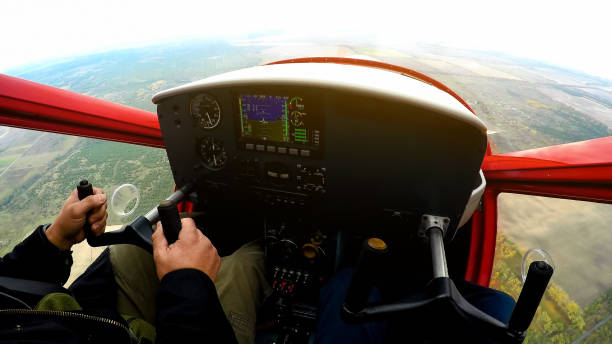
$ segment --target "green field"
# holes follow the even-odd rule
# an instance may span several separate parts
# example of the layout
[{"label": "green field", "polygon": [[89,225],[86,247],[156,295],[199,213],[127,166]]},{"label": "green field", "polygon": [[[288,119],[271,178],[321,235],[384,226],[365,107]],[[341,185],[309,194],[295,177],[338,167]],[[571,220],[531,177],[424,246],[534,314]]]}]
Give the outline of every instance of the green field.
[{"label": "green field", "polygon": [[[173,182],[164,150],[139,146],[89,139],[61,138],[68,142],[74,141],[68,151],[56,154],[55,158],[50,159],[49,153],[43,153],[38,165],[44,164],[44,168],[31,167],[19,183],[7,186],[3,179],[3,190],[11,190],[0,194],[0,224],[2,224],[2,239],[5,243],[0,252],[5,253],[27,233],[38,225],[51,222],[61,207],[64,201],[80,180],[85,178],[109,194],[118,186],[125,183],[131,183],[139,187],[142,197],[141,202],[135,214],[141,214],[149,210],[160,200],[168,196],[173,190]],[[118,217],[109,211],[108,225],[119,224],[131,220]],[[23,160],[36,161],[36,155]],[[25,167],[31,164],[24,162]]]},{"label": "green field", "polygon": [[15,161],[17,159],[18,155],[11,155],[7,156],[4,156],[0,158],[0,173],[5,168]]}]

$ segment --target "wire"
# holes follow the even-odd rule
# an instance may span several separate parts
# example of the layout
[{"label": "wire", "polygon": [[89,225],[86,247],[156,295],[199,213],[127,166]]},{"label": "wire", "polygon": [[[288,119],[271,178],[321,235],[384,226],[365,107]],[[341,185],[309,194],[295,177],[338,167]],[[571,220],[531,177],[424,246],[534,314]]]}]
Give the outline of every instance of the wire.
[{"label": "wire", "polygon": [[20,304],[21,304],[26,307],[26,308],[31,310],[32,309],[28,304],[21,300],[17,298],[3,292],[0,292],[0,295],[5,297]]}]

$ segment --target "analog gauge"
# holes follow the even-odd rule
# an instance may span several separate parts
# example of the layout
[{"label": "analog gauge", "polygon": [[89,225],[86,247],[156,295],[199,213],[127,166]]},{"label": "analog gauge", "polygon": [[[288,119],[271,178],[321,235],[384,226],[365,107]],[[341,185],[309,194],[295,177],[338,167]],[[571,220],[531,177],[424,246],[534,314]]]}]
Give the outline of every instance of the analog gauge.
[{"label": "analog gauge", "polygon": [[205,166],[210,169],[216,171],[222,169],[227,161],[227,155],[224,149],[223,142],[215,138],[211,137],[204,137],[200,142],[199,148],[199,153],[203,161]]},{"label": "analog gauge", "polygon": [[291,124],[295,127],[300,127],[304,125],[302,118],[304,115],[304,114],[298,111],[293,111],[290,116]]},{"label": "analog gauge", "polygon": [[192,98],[190,108],[191,114],[198,126],[204,129],[211,129],[216,127],[220,123],[221,115],[220,107],[217,101],[210,95],[202,93]]},{"label": "analog gauge", "polygon": [[300,97],[294,97],[290,100],[289,104],[289,108],[291,111],[295,111],[295,110],[303,112],[305,107],[304,108],[303,99]]}]

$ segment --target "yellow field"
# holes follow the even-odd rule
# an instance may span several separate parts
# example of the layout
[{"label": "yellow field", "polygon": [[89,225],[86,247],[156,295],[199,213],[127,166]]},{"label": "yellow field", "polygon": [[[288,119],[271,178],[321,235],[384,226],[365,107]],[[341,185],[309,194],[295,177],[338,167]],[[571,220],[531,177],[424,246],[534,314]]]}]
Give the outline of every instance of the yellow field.
[{"label": "yellow field", "polygon": [[553,109],[553,107],[549,106],[532,99],[526,99],[525,102],[530,106],[539,109]]}]

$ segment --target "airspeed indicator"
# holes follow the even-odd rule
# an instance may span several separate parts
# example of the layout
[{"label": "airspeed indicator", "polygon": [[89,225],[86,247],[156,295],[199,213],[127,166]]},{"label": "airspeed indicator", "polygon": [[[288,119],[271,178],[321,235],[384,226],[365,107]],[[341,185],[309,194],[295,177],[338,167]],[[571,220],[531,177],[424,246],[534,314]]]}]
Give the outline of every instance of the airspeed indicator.
[{"label": "airspeed indicator", "polygon": [[220,107],[217,101],[210,95],[203,93],[192,98],[190,106],[190,112],[197,126],[204,129],[213,129],[220,123],[221,115]]}]

